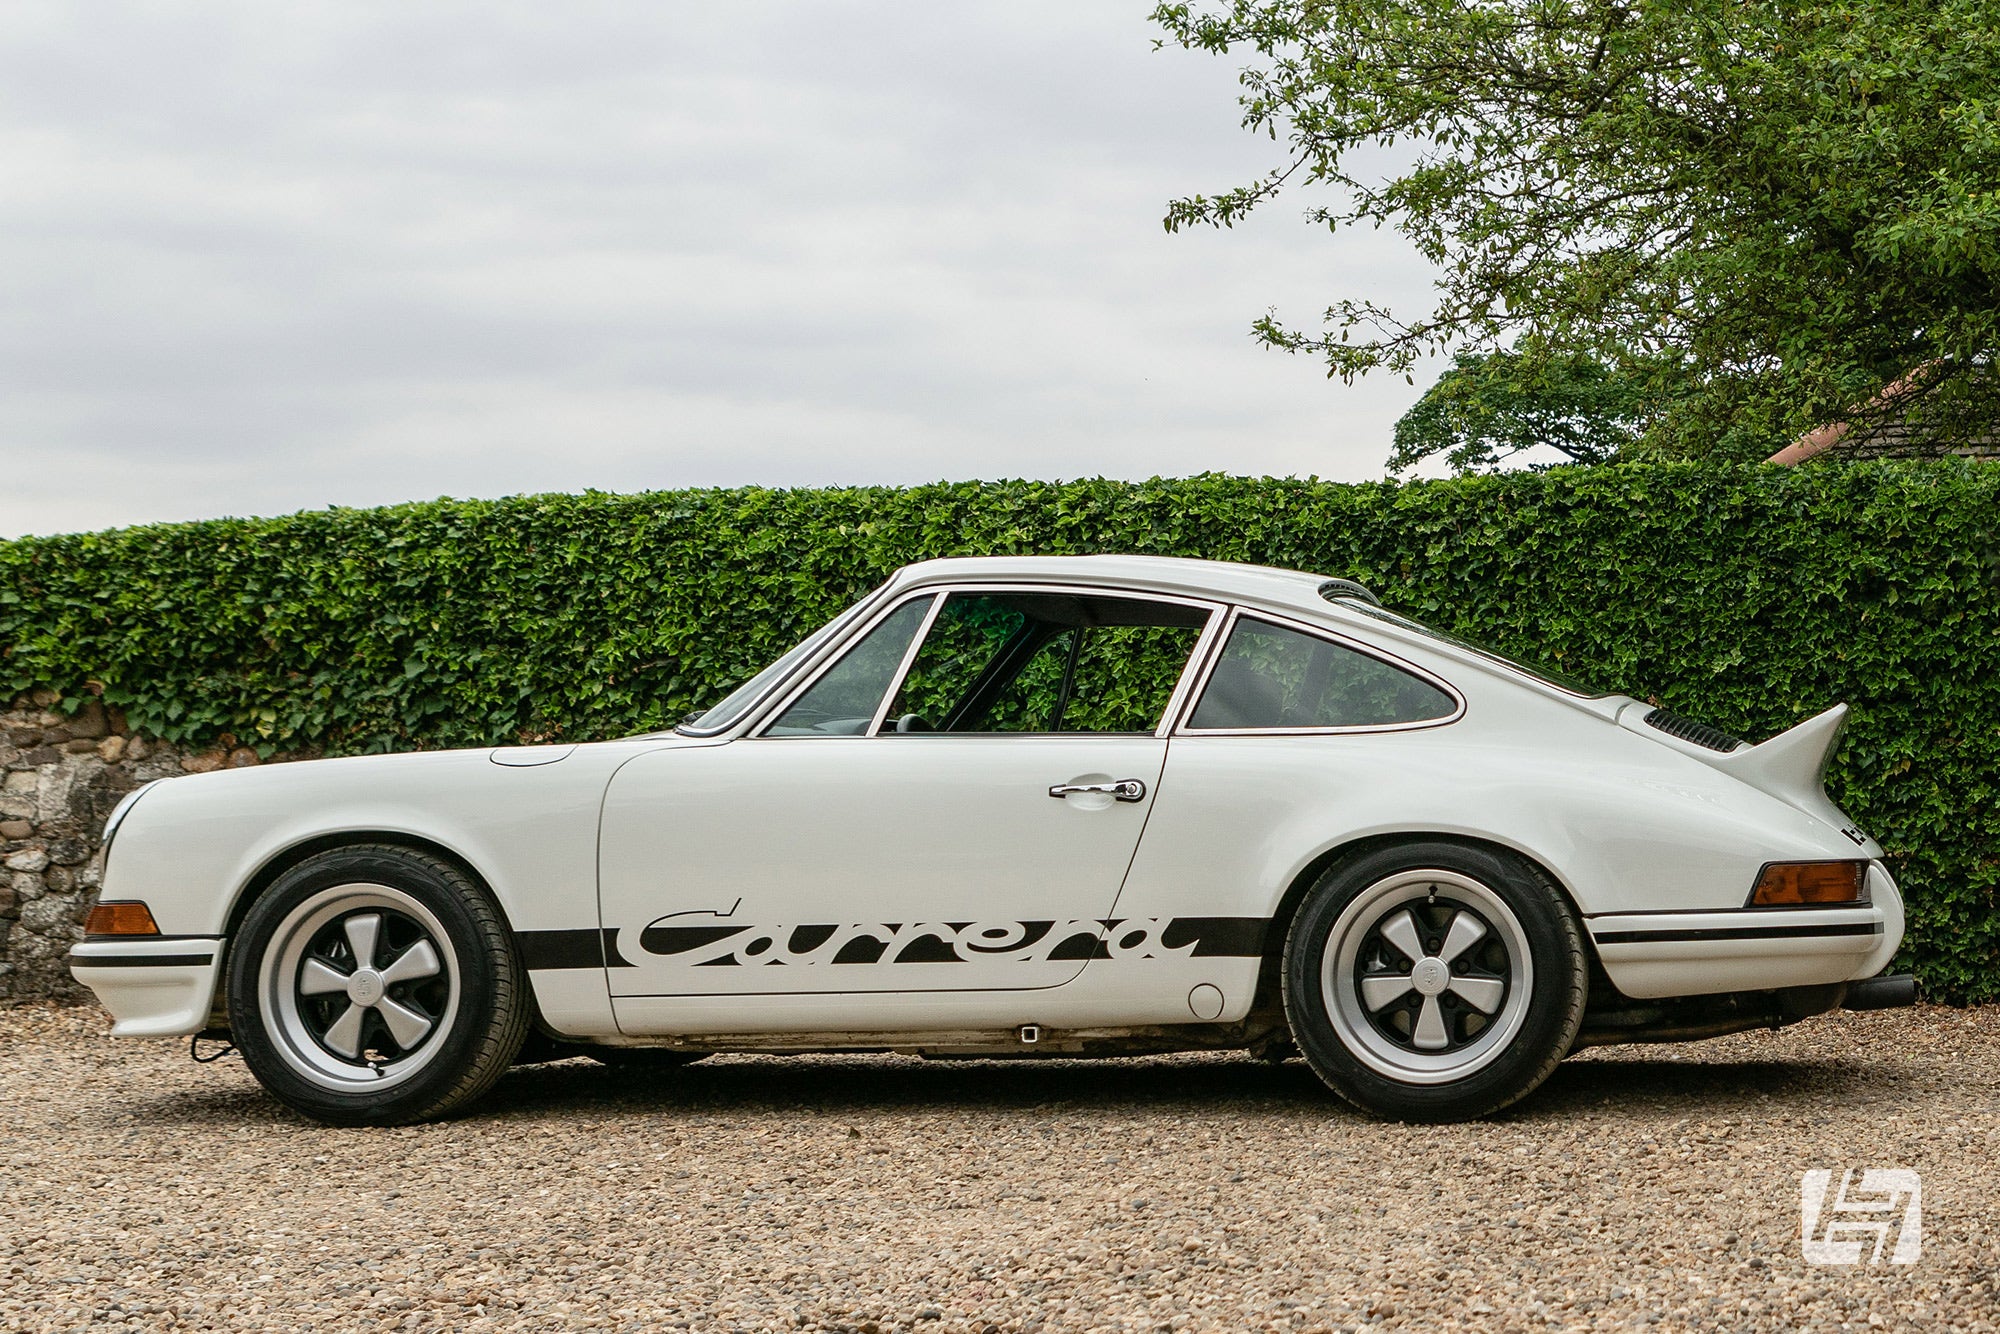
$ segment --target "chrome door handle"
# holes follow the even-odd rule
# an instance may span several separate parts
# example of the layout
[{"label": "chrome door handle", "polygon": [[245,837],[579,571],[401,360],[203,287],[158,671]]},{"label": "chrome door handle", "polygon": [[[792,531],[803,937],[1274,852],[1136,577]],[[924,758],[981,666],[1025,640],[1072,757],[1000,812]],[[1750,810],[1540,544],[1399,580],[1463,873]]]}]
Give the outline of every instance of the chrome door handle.
[{"label": "chrome door handle", "polygon": [[1061,799],[1074,794],[1097,794],[1108,795],[1121,802],[1140,802],[1146,794],[1146,786],[1141,780],[1129,779],[1103,783],[1078,783],[1053,785],[1048,790],[1049,797]]}]

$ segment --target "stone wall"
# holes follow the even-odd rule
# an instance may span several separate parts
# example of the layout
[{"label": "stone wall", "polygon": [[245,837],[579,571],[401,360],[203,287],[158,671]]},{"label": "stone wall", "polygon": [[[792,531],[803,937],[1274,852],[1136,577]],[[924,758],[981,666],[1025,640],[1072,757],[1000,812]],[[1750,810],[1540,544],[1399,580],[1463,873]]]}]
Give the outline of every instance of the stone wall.
[{"label": "stone wall", "polygon": [[101,840],[104,823],[119,799],[149,779],[260,763],[257,752],[224,735],[219,747],[194,752],[130,733],[120,712],[88,697],[79,707],[46,690],[14,698],[0,718],[0,904],[0,1002],[43,997],[77,997],[85,994],[69,974],[63,956],[82,933],[82,922],[96,899],[101,871]]}]

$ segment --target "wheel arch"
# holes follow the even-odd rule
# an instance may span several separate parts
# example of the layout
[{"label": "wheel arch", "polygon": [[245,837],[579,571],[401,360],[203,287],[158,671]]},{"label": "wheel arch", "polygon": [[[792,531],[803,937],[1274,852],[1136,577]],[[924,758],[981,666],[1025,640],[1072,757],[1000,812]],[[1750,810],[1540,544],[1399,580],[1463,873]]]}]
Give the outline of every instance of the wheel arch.
[{"label": "wheel arch", "polygon": [[451,847],[428,838],[406,832],[372,829],[354,829],[315,835],[272,852],[240,886],[231,903],[224,930],[225,970],[227,952],[232,949],[243,920],[256,900],[282,875],[310,858],[345,847],[386,845],[404,848],[444,859],[465,875],[491,903],[511,932],[513,925],[506,908],[488,880],[470,860]]},{"label": "wheel arch", "polygon": [[[1306,864],[1286,887],[1265,927],[1258,985],[1259,1003],[1276,997],[1285,943],[1297,914],[1312,886],[1337,866],[1386,847],[1417,842],[1442,842],[1519,860],[1557,889],[1581,923],[1586,919],[1575,892],[1546,861],[1516,847],[1494,840],[1458,833],[1419,829],[1379,832],[1351,839],[1326,848]],[[1601,968],[1587,927],[1583,932],[1587,955],[1594,969]]]}]

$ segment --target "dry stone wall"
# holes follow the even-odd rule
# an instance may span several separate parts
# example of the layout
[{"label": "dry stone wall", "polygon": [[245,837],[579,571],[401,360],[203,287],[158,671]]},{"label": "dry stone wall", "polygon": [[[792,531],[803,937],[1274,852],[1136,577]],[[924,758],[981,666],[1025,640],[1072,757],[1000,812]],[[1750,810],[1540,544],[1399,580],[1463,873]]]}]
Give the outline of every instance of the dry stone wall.
[{"label": "dry stone wall", "polygon": [[79,707],[48,690],[13,698],[0,721],[0,933],[0,1002],[45,997],[76,998],[84,993],[69,975],[65,958],[97,896],[100,881],[102,832],[108,815],[125,794],[151,779],[261,763],[257,752],[225,735],[217,748],[191,752],[130,732],[120,711],[87,697]]}]

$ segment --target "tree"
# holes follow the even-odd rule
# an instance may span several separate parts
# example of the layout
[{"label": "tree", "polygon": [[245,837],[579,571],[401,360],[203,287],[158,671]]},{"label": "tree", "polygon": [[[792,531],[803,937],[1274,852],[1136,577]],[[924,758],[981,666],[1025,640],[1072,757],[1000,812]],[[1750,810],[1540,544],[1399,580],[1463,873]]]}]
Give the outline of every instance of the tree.
[{"label": "tree", "polygon": [[1518,352],[1487,353],[1459,353],[1452,366],[1396,424],[1391,470],[1407,469],[1425,458],[1442,455],[1460,473],[1492,467],[1537,445],[1553,447],[1573,463],[1603,463],[1635,442],[1649,406],[1644,382],[1594,359],[1543,359],[1529,364]]},{"label": "tree", "polygon": [[[1153,18],[1183,47],[1249,56],[1240,98],[1245,125],[1282,145],[1282,160],[1250,184],[1172,202],[1166,227],[1228,226],[1283,193],[1311,193],[1307,218],[1334,231],[1357,225],[1397,227],[1441,270],[1432,310],[1401,315],[1365,301],[1335,300],[1317,329],[1261,318],[1254,329],[1270,346],[1323,357],[1329,373],[1349,379],[1378,369],[1403,374],[1429,353],[1517,354],[1446,389],[1526,390],[1564,368],[1596,363],[1646,396],[1634,453],[1758,457],[1805,429],[1836,417],[1860,423],[1893,400],[1906,423],[1942,443],[1987,431],[2000,416],[2000,377],[1986,373],[2000,347],[2000,32],[1991,0],[1211,0],[1160,5]],[[1918,392],[1876,397],[1905,377]]]}]

